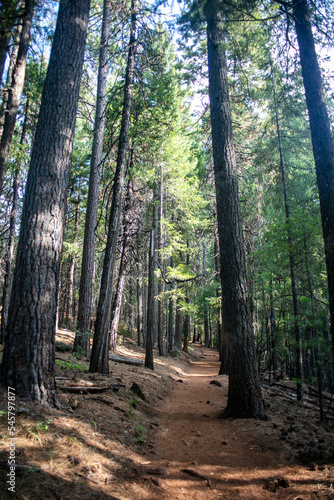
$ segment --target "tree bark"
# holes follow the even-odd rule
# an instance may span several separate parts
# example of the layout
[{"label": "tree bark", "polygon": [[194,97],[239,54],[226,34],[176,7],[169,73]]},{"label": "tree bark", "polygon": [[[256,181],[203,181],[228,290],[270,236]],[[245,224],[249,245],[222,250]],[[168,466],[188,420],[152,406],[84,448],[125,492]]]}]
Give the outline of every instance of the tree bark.
[{"label": "tree bark", "polygon": [[124,225],[125,227],[124,234],[122,240],[121,256],[120,261],[117,284],[115,290],[115,294],[112,305],[111,316],[110,338],[109,345],[110,350],[115,351],[116,347],[119,321],[121,309],[121,305],[123,296],[125,281],[126,256],[127,248],[127,242],[128,234],[125,221]]},{"label": "tree bark", "polygon": [[56,393],[54,366],[55,342],[55,330],[58,288],[64,222],[76,118],[90,5],[89,0],[61,0],[57,22],[43,94],[26,187],[18,249],[9,313],[1,375],[3,383],[15,388],[17,397],[34,401],[46,405],[54,403]]},{"label": "tree bark", "polygon": [[[222,374],[227,374],[227,357],[226,334],[224,328],[223,322],[222,311],[222,307],[219,305],[218,310],[217,329],[219,348],[219,359],[221,363],[219,371],[219,375]],[[215,266],[216,280],[220,283],[220,275],[219,254],[220,256],[217,231],[215,225],[214,238],[214,251],[215,255],[214,260]],[[217,286],[216,291],[216,296],[219,300],[220,292],[220,287]]]},{"label": "tree bark", "polygon": [[[67,283],[67,289],[66,312],[66,318],[65,320],[67,327],[72,327],[73,317],[73,303],[74,287],[75,275],[76,259],[74,251],[70,258],[70,262]],[[78,226],[79,208],[79,204],[77,204],[75,210],[75,221],[73,242],[76,243],[77,237]]]},{"label": "tree bark", "polygon": [[77,329],[74,345],[74,351],[80,346],[89,356],[89,336],[92,308],[92,293],[94,270],[95,232],[97,216],[100,179],[103,149],[103,144],[105,125],[105,117],[107,82],[108,54],[108,39],[110,31],[110,0],[104,0],[103,9],[103,14],[99,58],[98,81],[95,120],[93,142],[90,169],[90,174],[84,237],[79,294]]},{"label": "tree bark", "polygon": [[147,332],[146,347],[145,366],[153,370],[154,369],[153,348],[156,330],[157,330],[157,323],[155,301],[155,293],[156,289],[155,285],[156,253],[156,236],[158,217],[158,196],[157,183],[156,186],[153,198],[152,217],[152,228],[150,232],[149,262],[148,279],[148,289],[147,312]]},{"label": "tree bark", "polygon": [[1,20],[0,23],[0,87],[1,87],[5,65],[7,55],[9,51],[9,47],[14,26],[17,21],[20,12],[18,12],[21,2],[15,0],[11,1],[2,2],[0,13]]},{"label": "tree bark", "polygon": [[30,38],[31,27],[35,4],[35,0],[25,0],[25,12],[23,18],[22,32],[21,33],[18,54],[15,65],[11,84],[8,95],[8,99],[6,108],[5,117],[0,146],[0,194],[1,196],[8,161],[9,157],[10,147],[14,131],[15,125],[20,99],[24,84],[27,54]]},{"label": "tree bark", "polygon": [[321,73],[319,68],[311,26],[307,0],[293,0],[293,13],[299,48],[302,73],[309,116],[311,134],[319,194],[327,271],[329,292],[329,306],[331,318],[331,329],[333,360],[334,358],[334,144],[326,104],[322,83]]},{"label": "tree bark", "polygon": [[13,78],[14,69],[16,65],[17,57],[18,57],[19,45],[22,29],[22,24],[19,24],[16,29],[12,37],[12,49],[10,55],[10,61],[8,67],[6,78],[6,84],[2,92],[1,112],[0,117],[0,140],[1,140],[6,113],[9,93],[9,89],[11,89]]},{"label": "tree bark", "polygon": [[[159,279],[158,286],[158,293],[159,297],[158,306],[158,348],[160,356],[164,356],[164,327],[163,329],[164,317],[163,309],[164,301],[161,296],[164,291],[164,281]],[[163,193],[164,178],[163,173],[163,164],[162,162],[160,173],[160,200],[159,220],[158,241],[157,246],[160,251],[158,255],[158,260],[160,269],[163,269],[164,262],[161,253],[164,244],[163,237],[163,200],[164,202]]]},{"label": "tree bark", "polygon": [[136,19],[136,1],[133,0],[131,8],[132,13],[131,18],[131,28],[129,48],[125,81],[123,107],[116,168],[114,179],[113,195],[109,221],[108,235],[102,275],[100,295],[98,305],[90,366],[89,371],[108,374],[109,370],[108,355],[112,289],[119,229],[122,204],[122,195],[124,186],[126,159],[128,144],[131,106],[131,98],[134,66]]},{"label": "tree bark", "polygon": [[220,253],[223,314],[228,344],[229,378],[228,403],[222,417],[250,418],[266,418],[256,366],[253,335],[248,306],[248,295],[246,279],[246,270],[237,174],[227,76],[227,69],[224,46],[224,34],[218,11],[207,19],[208,64],[209,68],[209,92],[211,115],[212,137]]},{"label": "tree bark", "polygon": [[18,198],[18,187],[19,169],[17,168],[14,173],[13,188],[13,200],[10,218],[9,239],[7,249],[7,256],[5,266],[4,284],[3,288],[1,322],[1,328],[0,343],[3,344],[5,339],[5,332],[8,319],[8,312],[12,282],[12,271],[14,259],[15,232]]},{"label": "tree bark", "polygon": [[183,321],[182,314],[180,310],[180,298],[178,297],[176,301],[175,321],[174,330],[175,328],[174,335],[174,344],[176,349],[180,349],[182,346],[182,325]]},{"label": "tree bark", "polygon": [[[149,261],[148,286],[147,314],[147,332],[146,345],[145,366],[153,370],[154,370],[153,345],[154,335],[156,323],[155,318],[154,290],[155,253],[155,227],[152,227],[150,234]],[[155,214],[153,214],[153,220],[155,220]]]}]

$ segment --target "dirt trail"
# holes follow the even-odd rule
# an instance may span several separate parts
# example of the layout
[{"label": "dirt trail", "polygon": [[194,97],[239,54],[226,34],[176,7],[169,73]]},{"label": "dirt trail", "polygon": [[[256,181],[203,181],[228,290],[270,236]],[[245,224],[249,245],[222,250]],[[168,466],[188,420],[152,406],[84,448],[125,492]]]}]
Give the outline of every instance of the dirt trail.
[{"label": "dirt trail", "polygon": [[[278,427],[273,421],[259,422],[252,420],[223,420],[216,417],[226,403],[227,393],[227,376],[217,376],[219,366],[218,355],[214,350],[202,349],[200,361],[192,362],[187,373],[182,373],[180,380],[165,404],[161,408],[158,423],[158,430],[153,436],[152,460],[146,467],[146,484],[151,483],[152,488],[149,497],[142,498],[158,499],[162,498],[179,500],[202,499],[248,500],[253,499],[283,499],[306,500],[318,498],[334,498],[334,492],[327,490],[324,496],[320,495],[319,482],[324,479],[323,473],[311,471],[300,466],[289,464],[289,457],[283,457],[282,442],[274,428]],[[214,380],[219,381],[223,386],[209,384]]]},{"label": "dirt trail", "polygon": [[[226,406],[228,383],[227,376],[218,376],[219,367],[218,354],[213,350],[191,345],[189,355],[182,353],[177,358],[155,356],[155,371],[139,366],[131,367],[125,363],[110,362],[110,376],[91,374],[87,370],[57,366],[60,408],[45,408],[18,400],[15,437],[18,489],[14,496],[1,485],[8,472],[8,454],[7,389],[0,386],[0,499],[35,500],[193,500],[268,500],[334,500],[334,420],[331,413],[324,424],[319,423],[318,409],[309,397],[303,408],[297,404],[292,389],[295,383],[285,380],[272,386],[264,385],[263,392],[270,421],[217,419],[219,412]],[[145,359],[145,351],[132,340],[128,340],[116,352],[121,356]],[[74,360],[68,351],[58,350],[57,357],[64,363],[72,364]],[[74,333],[69,332],[69,344],[73,343]],[[64,341],[68,332],[64,331],[59,339]],[[92,387],[102,390],[89,392]]]}]

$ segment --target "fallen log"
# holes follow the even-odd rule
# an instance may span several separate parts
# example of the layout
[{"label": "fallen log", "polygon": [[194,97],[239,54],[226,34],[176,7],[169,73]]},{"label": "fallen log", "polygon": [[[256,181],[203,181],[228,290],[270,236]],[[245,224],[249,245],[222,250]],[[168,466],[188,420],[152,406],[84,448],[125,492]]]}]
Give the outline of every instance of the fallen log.
[{"label": "fallen log", "polygon": [[62,391],[66,392],[75,393],[80,393],[84,392],[89,393],[98,393],[106,391],[112,389],[113,387],[112,385],[104,386],[73,386],[57,385],[57,388]]},{"label": "fallen log", "polygon": [[140,366],[144,366],[144,362],[141,360],[137,358],[129,358],[118,356],[113,355],[109,355],[109,360],[120,363],[123,363],[131,365]]}]

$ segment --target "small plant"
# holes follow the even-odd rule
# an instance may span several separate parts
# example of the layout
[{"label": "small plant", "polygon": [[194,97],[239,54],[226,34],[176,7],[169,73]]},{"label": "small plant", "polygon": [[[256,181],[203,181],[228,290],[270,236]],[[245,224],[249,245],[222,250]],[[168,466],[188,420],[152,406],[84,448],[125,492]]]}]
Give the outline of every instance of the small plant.
[{"label": "small plant", "polygon": [[132,398],[134,399],[130,399],[129,402],[130,407],[135,408],[136,408],[136,403],[141,401],[141,399],[139,398]]},{"label": "small plant", "polygon": [[125,416],[129,418],[133,416],[133,409],[131,406],[130,409],[125,411]]},{"label": "small plant", "polygon": [[57,340],[56,345],[56,350],[62,352],[68,352],[72,350],[72,346],[63,342],[58,342]]},{"label": "small plant", "polygon": [[179,350],[175,349],[173,351],[172,349],[169,353],[170,356],[175,357],[179,357],[180,355],[180,354]]},{"label": "small plant", "polygon": [[70,370],[79,371],[79,370],[83,371],[87,370],[87,368],[86,364],[82,363],[78,363],[70,361],[66,361],[57,359],[55,362],[57,366],[61,369],[66,370]]},{"label": "small plant", "polygon": [[125,415],[130,418],[131,417],[132,417],[134,412],[133,411],[136,407],[136,403],[140,401],[141,401],[141,399],[136,397],[129,400],[129,406],[130,406],[129,410],[125,411]]},{"label": "small plant", "polygon": [[75,350],[72,355],[75,359],[79,360],[83,358],[85,356],[85,352],[83,348],[79,346],[76,348],[76,352]]},{"label": "small plant", "polygon": [[49,429],[49,425],[53,423],[53,420],[49,419],[44,421],[38,422],[35,426],[36,433],[37,432],[44,432],[48,430]]},{"label": "small plant", "polygon": [[27,434],[36,438],[40,443],[42,446],[42,441],[40,435],[41,433],[45,432],[49,429],[49,425],[54,421],[49,419],[44,421],[38,422],[32,427],[28,425],[27,427],[26,425]]},{"label": "small plant", "polygon": [[135,435],[137,439],[138,443],[142,444],[146,442],[147,440],[147,438],[145,434],[146,430],[146,429],[144,426],[140,425],[136,425],[135,430]]}]

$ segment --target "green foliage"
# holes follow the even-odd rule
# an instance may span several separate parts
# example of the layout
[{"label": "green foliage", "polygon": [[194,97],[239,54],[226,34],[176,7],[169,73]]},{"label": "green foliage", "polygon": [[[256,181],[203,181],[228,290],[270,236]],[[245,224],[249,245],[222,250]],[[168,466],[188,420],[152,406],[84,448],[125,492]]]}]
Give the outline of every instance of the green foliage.
[{"label": "green foliage", "polygon": [[135,426],[135,435],[139,444],[143,444],[146,443],[147,439],[147,437],[145,433],[146,432],[146,428],[143,426],[139,424]]},{"label": "green foliage", "polygon": [[53,423],[53,419],[49,419],[39,422],[37,422],[34,426],[28,425],[23,425],[23,427],[26,431],[28,435],[28,436],[32,436],[36,438],[42,446],[42,443],[41,434],[45,432],[49,429],[49,426]]},{"label": "green foliage", "polygon": [[87,364],[81,363],[77,363],[75,360],[67,361],[56,359],[55,362],[58,367],[63,370],[70,370],[79,371],[77,370],[83,371],[87,371]]}]

